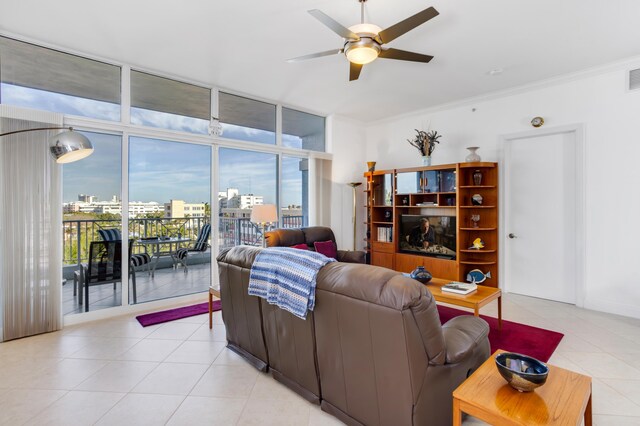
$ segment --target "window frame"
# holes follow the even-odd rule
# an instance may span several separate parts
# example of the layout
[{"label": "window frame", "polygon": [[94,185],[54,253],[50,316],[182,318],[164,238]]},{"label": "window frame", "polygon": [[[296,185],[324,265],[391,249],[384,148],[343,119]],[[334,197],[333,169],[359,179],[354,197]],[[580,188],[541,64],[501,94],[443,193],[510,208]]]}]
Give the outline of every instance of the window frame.
[{"label": "window frame", "polygon": [[[112,121],[69,114],[64,114],[64,124],[83,131],[117,135],[121,137],[121,178],[122,220],[123,238],[128,238],[129,220],[129,157],[129,141],[131,137],[149,138],[205,145],[211,146],[211,220],[213,237],[217,238],[219,219],[216,213],[219,208],[217,196],[219,189],[219,149],[223,148],[277,154],[276,196],[278,211],[281,217],[282,199],[282,156],[304,158],[310,160],[332,160],[333,156],[329,151],[331,118],[314,111],[281,103],[249,94],[166,73],[105,58],[35,40],[0,32],[0,36],[4,36],[20,41],[120,67],[121,72],[120,121]],[[211,93],[211,117],[219,117],[219,91],[275,105],[276,109],[276,142],[274,145],[227,138],[220,136],[199,134],[131,124],[130,117],[131,106],[130,85],[131,68],[138,71],[210,89]],[[282,107],[325,117],[325,151],[315,151],[282,146]],[[119,315],[137,310],[163,307],[178,302],[199,301],[202,297],[202,293],[135,305],[129,303],[128,286],[122,286],[121,305],[81,314],[73,314],[65,317],[65,324],[72,324]],[[217,263],[211,262],[212,285],[218,280]],[[313,193],[312,170],[310,168],[309,185],[309,205]],[[212,260],[219,254],[218,244],[212,244]],[[123,245],[123,256],[127,256],[127,245]]]}]

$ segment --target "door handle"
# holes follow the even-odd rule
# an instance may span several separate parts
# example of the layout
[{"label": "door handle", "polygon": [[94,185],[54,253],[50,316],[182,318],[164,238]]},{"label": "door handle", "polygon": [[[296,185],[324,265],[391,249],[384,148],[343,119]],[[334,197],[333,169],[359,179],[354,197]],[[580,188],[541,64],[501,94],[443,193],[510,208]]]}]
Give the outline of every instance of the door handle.
[{"label": "door handle", "polygon": [[512,239],[517,238],[515,234],[511,233],[509,233],[508,236],[511,240]]}]

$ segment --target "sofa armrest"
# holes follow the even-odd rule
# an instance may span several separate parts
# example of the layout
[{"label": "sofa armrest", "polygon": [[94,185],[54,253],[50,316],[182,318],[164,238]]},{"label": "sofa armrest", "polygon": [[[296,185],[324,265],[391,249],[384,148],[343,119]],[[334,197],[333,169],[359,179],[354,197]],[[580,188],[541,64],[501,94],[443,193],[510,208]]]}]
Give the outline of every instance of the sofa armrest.
[{"label": "sofa armrest", "polygon": [[489,331],[489,325],[483,319],[468,315],[463,315],[451,319],[442,327],[445,341],[446,351],[446,363],[451,364],[460,362],[466,358],[470,354],[471,354],[481,341],[487,338]]},{"label": "sofa armrest", "polygon": [[365,264],[365,253],[362,251],[353,251],[337,250],[337,255],[336,260],[340,262],[353,263],[358,263]]}]

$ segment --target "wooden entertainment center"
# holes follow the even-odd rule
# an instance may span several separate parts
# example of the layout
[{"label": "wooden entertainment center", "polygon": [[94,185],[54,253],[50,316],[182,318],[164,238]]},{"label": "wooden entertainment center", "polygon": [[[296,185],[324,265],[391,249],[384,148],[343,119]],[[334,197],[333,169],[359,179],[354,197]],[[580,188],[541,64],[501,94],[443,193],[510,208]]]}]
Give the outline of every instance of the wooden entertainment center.
[{"label": "wooden entertainment center", "polygon": [[[370,263],[403,272],[410,272],[421,265],[435,277],[459,281],[467,281],[467,274],[473,270],[479,270],[485,274],[489,271],[491,276],[481,284],[492,287],[498,287],[498,164],[490,162],[459,163],[425,167],[374,171],[365,173],[366,183],[366,249]],[[410,244],[409,225],[417,225],[422,217],[430,217],[431,226],[435,229],[435,242],[429,244],[429,249],[419,249]],[[484,247],[480,249],[472,248],[477,237],[483,241]]]}]

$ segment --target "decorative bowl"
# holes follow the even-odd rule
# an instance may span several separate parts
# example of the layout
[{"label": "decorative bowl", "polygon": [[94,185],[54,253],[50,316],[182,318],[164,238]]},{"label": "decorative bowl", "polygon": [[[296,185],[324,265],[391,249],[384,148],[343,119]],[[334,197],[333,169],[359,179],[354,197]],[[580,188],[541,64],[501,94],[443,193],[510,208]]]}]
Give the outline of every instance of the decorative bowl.
[{"label": "decorative bowl", "polygon": [[503,378],[515,389],[521,392],[529,392],[543,385],[547,379],[549,370],[546,364],[534,358],[522,354],[505,352],[497,355],[495,358],[496,365]]},{"label": "decorative bowl", "polygon": [[418,266],[415,270],[411,272],[410,277],[424,284],[428,283],[432,278],[432,276],[430,272],[426,270],[423,266]]}]

